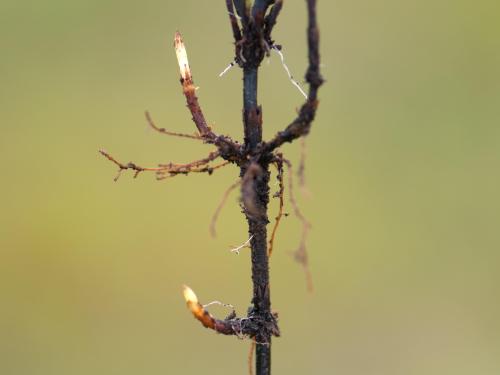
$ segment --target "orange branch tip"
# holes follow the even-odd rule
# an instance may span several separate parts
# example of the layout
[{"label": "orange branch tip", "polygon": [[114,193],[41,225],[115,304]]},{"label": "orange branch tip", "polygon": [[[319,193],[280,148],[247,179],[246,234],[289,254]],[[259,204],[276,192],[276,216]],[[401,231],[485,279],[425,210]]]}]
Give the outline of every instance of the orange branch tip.
[{"label": "orange branch tip", "polygon": [[213,317],[207,312],[199,302],[197,297],[195,293],[194,293],[192,289],[185,285],[183,287],[183,294],[186,301],[187,306],[195,318],[201,322],[204,326],[208,328],[215,329],[215,321]]},{"label": "orange branch tip", "polygon": [[[220,320],[213,317],[198,300],[196,295],[191,288],[185,285],[183,287],[183,293],[187,306],[193,315],[204,327],[212,329],[219,333],[227,335],[249,334],[242,325],[242,319],[235,318],[234,310],[230,316],[224,320]],[[218,301],[214,301],[206,306],[213,304],[221,304],[227,307],[232,307],[232,305],[222,303]]]}]

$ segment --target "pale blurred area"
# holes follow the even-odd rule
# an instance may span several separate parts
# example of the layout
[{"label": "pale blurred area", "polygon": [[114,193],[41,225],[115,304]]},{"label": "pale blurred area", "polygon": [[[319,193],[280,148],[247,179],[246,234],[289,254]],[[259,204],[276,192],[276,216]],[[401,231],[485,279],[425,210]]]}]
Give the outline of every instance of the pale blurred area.
[{"label": "pale blurred area", "polygon": [[[241,71],[236,68],[217,78],[234,56],[224,1],[0,1],[0,156],[2,160],[0,226],[0,371],[4,375],[101,374],[246,374],[249,342],[213,334],[191,317],[182,298],[181,284],[189,284],[203,303],[217,299],[234,305],[243,316],[252,299],[248,250],[236,256],[227,250],[247,240],[246,226],[233,193],[220,216],[217,239],[211,240],[207,225],[224,191],[237,178],[238,170],[230,166],[211,175],[195,175],[156,182],[153,175],[143,174],[135,181],[128,172],[115,184],[116,167],[96,153],[102,147],[124,162],[153,165],[159,162],[187,162],[207,155],[213,148],[195,141],[165,137],[147,128],[142,112],[148,108],[159,126],[191,134],[195,129],[182,97],[172,40],[175,30],[183,33],[203,110],[217,131],[241,139]],[[491,375],[500,373],[500,17],[499,1],[319,1],[324,86],[320,92],[321,105],[307,144],[307,183],[310,199],[296,191],[302,209],[313,224],[309,246],[315,293],[307,294],[303,272],[288,254],[298,245],[300,225],[292,215],[282,222],[271,263],[273,309],[279,311],[282,337],[273,341],[273,374],[412,375]],[[290,121],[303,99],[289,81],[276,54],[260,70],[260,95],[267,139]],[[294,75],[302,82],[306,61],[304,1],[288,0],[274,34]],[[283,146],[283,152],[297,165],[299,144]],[[223,318],[229,311],[214,306],[213,313]],[[270,218],[277,212],[276,198],[271,205]]]}]

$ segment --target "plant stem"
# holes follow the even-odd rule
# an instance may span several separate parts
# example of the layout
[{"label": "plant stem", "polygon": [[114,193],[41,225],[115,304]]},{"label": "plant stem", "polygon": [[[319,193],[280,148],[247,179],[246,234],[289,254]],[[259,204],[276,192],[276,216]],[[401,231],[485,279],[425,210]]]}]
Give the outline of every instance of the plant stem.
[{"label": "plant stem", "polygon": [[[268,162],[264,160],[254,160],[241,167],[241,173],[243,177],[251,162],[256,162],[262,170],[255,177],[253,184],[255,213],[246,212],[246,216],[249,226],[249,234],[252,238],[251,243],[251,250],[253,291],[253,308],[252,315],[264,324],[274,320],[271,310],[269,279],[269,269],[267,249],[267,207],[269,200],[269,169]],[[245,67],[243,81],[243,117],[245,140],[245,147],[250,155],[254,154],[262,140],[262,118],[261,109],[257,102],[258,67]],[[256,375],[270,375],[271,353],[271,334],[264,328],[255,339],[257,343],[256,350]],[[264,345],[261,343],[269,343]]]},{"label": "plant stem", "polygon": [[244,128],[245,144],[247,151],[254,151],[259,143],[262,142],[262,124],[261,109],[257,104],[258,71],[258,67],[245,67],[243,79],[244,83],[243,88],[243,116]]}]

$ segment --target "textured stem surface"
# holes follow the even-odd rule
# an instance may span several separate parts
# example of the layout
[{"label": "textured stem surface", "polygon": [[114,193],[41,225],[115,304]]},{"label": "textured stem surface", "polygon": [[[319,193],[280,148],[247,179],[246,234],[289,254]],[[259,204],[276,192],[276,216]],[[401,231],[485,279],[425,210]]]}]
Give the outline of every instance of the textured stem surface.
[{"label": "textured stem surface", "polygon": [[[247,204],[246,215],[249,226],[249,234],[251,238],[252,279],[253,283],[253,310],[252,314],[257,320],[261,321],[264,328],[267,322],[272,324],[274,319],[271,313],[269,278],[269,269],[267,249],[267,207],[269,200],[269,164],[259,159],[252,166],[248,164],[242,167],[242,178],[246,175],[251,167],[257,168],[256,172],[252,174],[250,183],[252,201]],[[244,84],[243,91],[243,116],[245,139],[245,149],[252,155],[262,141],[262,118],[261,109],[257,102],[258,67],[247,67],[243,69],[244,75],[243,80]],[[263,329],[255,339],[257,343],[268,343],[267,345],[257,344],[256,353],[256,375],[270,375],[271,351],[271,335],[269,329]]]}]

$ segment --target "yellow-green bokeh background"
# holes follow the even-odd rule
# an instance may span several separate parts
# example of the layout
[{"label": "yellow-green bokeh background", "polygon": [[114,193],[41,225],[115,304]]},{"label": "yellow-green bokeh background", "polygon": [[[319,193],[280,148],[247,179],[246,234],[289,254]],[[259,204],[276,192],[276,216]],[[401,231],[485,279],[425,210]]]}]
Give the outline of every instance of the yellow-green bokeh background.
[{"label": "yellow-green bokeh background", "polygon": [[[187,312],[180,293],[181,283],[190,284],[203,301],[218,299],[234,304],[243,315],[251,298],[248,252],[237,256],[228,253],[228,247],[246,240],[246,227],[233,195],[220,217],[218,239],[209,239],[208,221],[224,189],[234,181],[238,170],[229,167],[209,176],[180,177],[160,183],[147,174],[134,181],[128,173],[117,183],[112,182],[116,168],[96,153],[101,146],[123,160],[146,165],[170,161],[183,162],[206,155],[211,147],[155,134],[144,125],[143,110],[149,109],[159,124],[175,131],[194,131],[181,91],[171,39],[175,30],[183,31],[205,115],[218,131],[241,139],[241,72],[235,69],[219,80],[218,74],[232,58],[231,36],[223,1],[192,1],[1,0],[0,5],[0,153],[2,169],[0,180],[0,374],[245,374],[249,342],[216,335],[202,328]],[[500,256],[500,126],[500,7],[496,1],[319,1],[325,85],[321,92],[321,106],[308,143],[307,175],[311,198],[299,197],[303,209],[314,225],[308,245],[316,292],[308,295],[301,270],[286,253],[297,245],[300,225],[291,217],[284,220],[271,264],[273,307],[280,312],[282,338],[274,341],[273,367],[276,374],[500,374]],[[302,99],[287,79],[276,55],[262,67],[260,89],[267,138],[290,121]],[[288,64],[297,77],[302,77],[306,64],[304,1],[288,0],[274,36],[283,45]],[[282,148],[296,162],[298,145]],[[214,313],[223,316],[227,311],[215,308]]]}]

